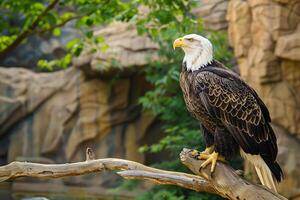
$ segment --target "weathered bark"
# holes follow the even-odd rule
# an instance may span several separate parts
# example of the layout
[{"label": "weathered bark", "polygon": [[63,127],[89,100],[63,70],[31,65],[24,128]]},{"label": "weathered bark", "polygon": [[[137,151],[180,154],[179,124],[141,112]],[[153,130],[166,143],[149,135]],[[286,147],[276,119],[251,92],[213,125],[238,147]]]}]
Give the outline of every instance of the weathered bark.
[{"label": "weathered bark", "polygon": [[0,167],[0,181],[22,177],[53,178],[81,175],[96,172],[101,172],[107,170],[122,170],[116,173],[127,179],[138,179],[149,180],[159,184],[171,184],[201,192],[206,192],[216,194],[229,199],[244,199],[248,200],[271,199],[287,199],[271,191],[264,187],[249,182],[241,177],[229,166],[223,163],[218,163],[214,173],[210,175],[209,168],[200,170],[200,166],[203,161],[195,159],[195,155],[191,154],[191,150],[185,149],[181,152],[180,157],[182,163],[188,167],[192,171],[199,176],[185,173],[162,170],[146,166],[136,162],[127,160],[113,158],[95,159],[93,157],[93,153],[89,147],[86,152],[86,161],[74,163],[56,164],[44,164],[25,162],[18,162],[16,161],[4,166]]},{"label": "weathered bark", "polygon": [[187,149],[183,149],[180,155],[181,162],[185,165],[193,172],[198,175],[199,175],[209,182],[217,192],[216,194],[221,194],[221,196],[231,199],[238,200],[242,199],[249,200],[262,200],[273,199],[271,200],[280,199],[287,199],[279,194],[273,192],[267,188],[263,186],[252,183],[239,176],[235,171],[235,170],[228,165],[224,163],[218,162],[215,170],[213,174],[210,173],[210,166],[204,169],[200,169],[200,166],[203,161],[201,160],[194,159],[192,155],[190,154],[191,150]]}]

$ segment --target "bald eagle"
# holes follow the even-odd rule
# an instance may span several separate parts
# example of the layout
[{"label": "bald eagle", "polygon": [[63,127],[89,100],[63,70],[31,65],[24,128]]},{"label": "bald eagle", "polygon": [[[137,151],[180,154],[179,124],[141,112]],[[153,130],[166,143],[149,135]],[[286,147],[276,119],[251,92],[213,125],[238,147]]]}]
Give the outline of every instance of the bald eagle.
[{"label": "bald eagle", "polygon": [[185,54],[182,66],[182,71],[180,75],[180,84],[188,111],[201,123],[203,135],[206,145],[206,149],[200,153],[199,158],[205,160],[200,167],[205,167],[211,163],[211,172],[214,171],[217,160],[229,159],[239,152],[241,156],[252,163],[262,184],[276,191],[276,181],[280,182],[283,177],[283,173],[279,165],[276,161],[278,149],[274,132],[270,124],[271,121],[268,109],[253,88],[252,88],[236,74],[228,69],[222,64],[213,58],[213,48],[211,43],[208,39],[196,34],[190,34],[180,38],[176,39],[173,44],[173,48],[179,47],[182,48]]}]

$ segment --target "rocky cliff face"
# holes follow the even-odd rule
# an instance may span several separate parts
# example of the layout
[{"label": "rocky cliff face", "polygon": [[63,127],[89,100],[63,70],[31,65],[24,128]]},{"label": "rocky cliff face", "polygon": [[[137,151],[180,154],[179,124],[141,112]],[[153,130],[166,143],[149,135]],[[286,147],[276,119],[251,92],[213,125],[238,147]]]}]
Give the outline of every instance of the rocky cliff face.
[{"label": "rocky cliff face", "polygon": [[[229,39],[239,66],[240,75],[255,89],[266,104],[270,112],[275,131],[277,135],[279,149],[278,156],[278,160],[283,168],[285,175],[285,179],[283,183],[279,185],[281,192],[290,199],[300,199],[300,195],[299,191],[300,185],[300,163],[299,159],[300,137],[300,0],[203,0],[199,3],[203,5],[194,11],[198,16],[203,17],[205,28],[217,31],[222,30],[228,31]],[[246,173],[250,174],[251,168],[247,163],[246,168]]]},{"label": "rocky cliff face", "polygon": [[229,39],[237,59],[240,70],[240,75],[253,87],[254,87],[269,109],[273,123],[277,126],[276,131],[278,138],[279,152],[278,159],[283,167],[286,179],[280,186],[282,192],[288,197],[295,200],[300,195],[299,190],[300,185],[299,172],[300,166],[299,159],[297,159],[298,153],[295,149],[299,149],[300,145],[300,137],[300,0],[230,0],[228,6],[227,14]]},{"label": "rocky cliff face", "polygon": [[216,31],[223,30],[227,30],[228,26],[228,23],[226,19],[227,9],[229,1],[230,0],[199,0],[199,4],[198,8],[194,9],[193,12],[195,15],[202,18],[204,23],[204,28],[207,30],[212,30]]},{"label": "rocky cliff face", "polygon": [[292,134],[300,139],[300,91],[300,72],[299,68],[300,64],[300,2],[297,0],[292,1],[254,0],[244,1],[232,0],[229,4],[227,18],[229,22],[229,39],[231,44],[234,48],[234,52],[239,64],[241,76],[245,79],[256,89],[267,105],[270,110],[273,122],[286,128]]},{"label": "rocky cliff face", "polygon": [[[90,146],[94,151],[97,158],[111,157],[124,158],[141,162],[148,162],[147,158],[138,152],[139,147],[149,141],[155,142],[160,133],[154,118],[141,112],[137,100],[149,87],[141,73],[137,73],[137,69],[146,65],[149,58],[153,56],[157,46],[146,37],[138,36],[134,26],[127,24],[117,23],[99,31],[95,35],[105,37],[110,46],[109,50],[105,53],[90,54],[88,50],[80,57],[73,61],[73,66],[66,70],[50,73],[37,73],[21,68],[0,68],[0,160],[2,164],[16,160],[21,160],[45,163],[58,163],[73,162],[85,160],[85,149]],[[116,184],[116,176],[112,174],[73,177],[58,181],[62,188],[66,185],[112,186]],[[12,184],[18,190],[35,191],[36,185],[17,185],[25,180],[17,180]],[[41,192],[47,192],[50,185],[39,184]],[[109,65],[113,59],[117,62],[116,66]],[[96,190],[90,190],[88,194],[98,194]],[[31,184],[39,180],[31,180]]]}]

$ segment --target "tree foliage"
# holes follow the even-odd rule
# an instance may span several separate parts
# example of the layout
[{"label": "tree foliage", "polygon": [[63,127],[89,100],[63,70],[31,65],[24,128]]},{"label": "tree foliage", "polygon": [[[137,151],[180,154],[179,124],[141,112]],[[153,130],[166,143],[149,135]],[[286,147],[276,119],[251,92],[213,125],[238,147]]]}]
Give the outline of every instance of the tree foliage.
[{"label": "tree foliage", "polygon": [[[57,65],[60,67],[67,67],[70,63],[72,56],[78,56],[83,49],[86,42],[91,43],[99,43],[104,42],[97,38],[93,38],[93,27],[102,26],[114,21],[129,21],[137,25],[138,29],[141,30],[147,26],[149,34],[156,36],[164,24],[164,29],[168,28],[168,22],[179,25],[190,20],[184,15],[189,11],[192,4],[188,1],[180,0],[130,0],[126,1],[118,0],[24,0],[20,1],[10,0],[0,0],[0,59],[4,58],[22,43],[26,43],[26,41],[30,36],[35,35],[51,34],[55,36],[59,36],[61,32],[61,28],[72,21],[73,25],[81,32],[81,38],[70,41],[67,45],[68,54],[61,60],[50,61],[42,60],[37,64],[41,67],[47,67],[50,69]],[[138,6],[146,6],[148,8],[148,15],[140,18]],[[185,26],[177,26],[181,29]]]},{"label": "tree foliage", "polygon": [[[0,59],[4,58],[22,43],[26,43],[29,36],[36,35],[51,34],[55,36],[60,36],[61,28],[71,21],[80,32],[82,37],[69,41],[65,48],[69,51],[62,59],[49,61],[41,60],[37,63],[41,67],[51,69],[56,66],[63,67],[69,66],[73,56],[79,56],[86,43],[94,43],[101,46],[100,50],[105,50],[104,39],[93,37],[93,27],[105,25],[113,21],[129,21],[135,24],[139,33],[148,35],[161,46],[159,53],[161,59],[152,63],[145,70],[147,80],[155,87],[139,100],[142,107],[158,117],[164,124],[163,129],[166,135],[156,144],[140,147],[141,152],[149,151],[153,153],[167,150],[177,156],[181,149],[185,147],[202,149],[203,145],[198,122],[192,118],[186,109],[178,83],[183,55],[181,51],[172,49],[173,40],[188,33],[196,33],[204,35],[213,42],[215,58],[226,64],[231,60],[232,55],[228,47],[225,33],[204,32],[202,22],[191,14],[191,10],[195,5],[195,1],[181,0],[130,0],[126,1],[120,0],[24,0],[20,1],[12,0],[0,0]],[[191,199],[212,199],[211,196],[168,186],[158,186],[137,199],[165,199],[172,200]],[[171,162],[162,163],[160,167],[172,170],[182,171],[186,170],[176,159]],[[139,6],[146,6],[148,14],[139,13]]]},{"label": "tree foliage", "polygon": [[20,1],[10,0],[0,0],[0,9],[1,13],[0,18],[0,58],[3,59],[17,47],[22,43],[25,43],[28,38],[33,35],[48,35],[59,36],[61,33],[61,28],[71,21],[81,34],[81,38],[72,40],[67,45],[68,54],[60,60],[47,61],[42,59],[38,64],[41,67],[45,67],[51,69],[55,66],[66,67],[70,64],[72,56],[78,56],[81,52],[86,41],[95,43],[102,42],[98,39],[93,37],[92,27],[107,24],[115,20],[127,21],[133,18],[137,13],[137,5],[138,1],[132,1],[124,2],[120,0],[24,0]]}]

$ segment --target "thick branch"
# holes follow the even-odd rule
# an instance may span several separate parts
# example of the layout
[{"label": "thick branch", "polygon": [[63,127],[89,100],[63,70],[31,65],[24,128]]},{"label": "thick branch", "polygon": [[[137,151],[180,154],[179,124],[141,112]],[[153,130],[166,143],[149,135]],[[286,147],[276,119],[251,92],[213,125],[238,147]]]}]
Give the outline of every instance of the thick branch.
[{"label": "thick branch", "polygon": [[149,180],[158,184],[164,184],[175,185],[200,192],[202,192],[217,193],[214,189],[207,181],[200,177],[196,176],[194,177],[186,176],[186,174],[174,174],[174,172],[164,171],[160,173],[155,172],[151,172],[140,170],[126,170],[121,172],[117,172],[119,175],[126,179],[134,179]]},{"label": "thick branch", "polygon": [[35,20],[29,27],[29,28],[23,31],[11,44],[2,51],[0,53],[0,59],[3,59],[9,53],[17,47],[30,33],[32,31],[37,27],[39,23],[46,14],[55,7],[55,5],[60,1],[58,0],[53,0],[45,9]]},{"label": "thick branch", "polygon": [[107,170],[111,171],[114,170],[125,170],[117,173],[121,176],[127,179],[140,179],[149,180],[161,184],[171,184],[202,192],[216,193],[213,187],[204,179],[198,176],[184,173],[168,171],[152,168],[133,161],[113,158],[95,159],[93,153],[89,147],[86,152],[86,161],[74,163],[58,164],[44,164],[25,162],[20,162],[16,161],[4,166],[0,166],[0,182],[10,179],[21,177],[51,178],[57,178],[69,176],[73,176],[87,174],[95,172],[101,172]]},{"label": "thick branch", "polygon": [[123,177],[129,179],[138,179],[149,180],[159,184],[171,184],[201,192],[207,192],[216,194],[231,199],[245,199],[249,200],[256,199],[285,199],[285,198],[261,186],[253,184],[239,177],[232,168],[222,163],[218,163],[215,172],[211,175],[207,169],[199,171],[199,167],[203,161],[195,159],[190,150],[189,149],[185,149],[181,152],[180,157],[183,164],[184,164],[194,172],[200,176],[184,173],[162,170],[149,167],[133,161],[112,158],[98,159],[93,159],[94,156],[92,150],[88,148],[86,152],[87,157],[86,161],[82,162],[61,164],[44,164],[24,162],[18,162],[16,161],[4,166],[0,167],[0,181],[21,177],[55,178],[80,175],[107,170],[123,170],[117,173]]},{"label": "thick branch", "polygon": [[227,165],[221,162],[218,162],[215,170],[213,174],[210,173],[210,166],[204,169],[200,169],[200,166],[203,162],[203,160],[198,160],[194,158],[199,155],[193,155],[191,150],[187,149],[183,149],[183,150],[180,154],[180,158],[182,163],[188,167],[194,173],[199,175],[209,182],[214,188],[217,192],[229,199],[233,199],[238,200],[242,199],[249,200],[264,200],[268,199],[277,200],[281,199],[282,200],[286,198],[274,192],[263,186],[252,183],[244,179],[237,174],[234,169]]}]

